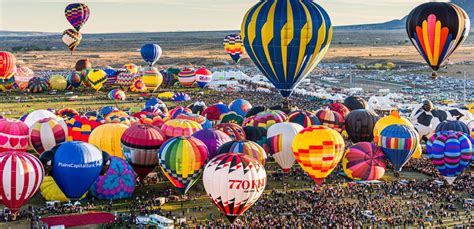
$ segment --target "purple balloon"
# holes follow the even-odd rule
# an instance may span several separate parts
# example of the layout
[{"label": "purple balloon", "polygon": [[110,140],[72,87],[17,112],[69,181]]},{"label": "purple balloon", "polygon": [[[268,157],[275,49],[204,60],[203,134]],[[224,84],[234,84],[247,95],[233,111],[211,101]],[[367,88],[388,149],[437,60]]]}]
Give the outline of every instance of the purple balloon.
[{"label": "purple balloon", "polygon": [[194,133],[192,136],[200,140],[207,146],[209,154],[209,159],[212,159],[216,154],[218,148],[225,143],[232,141],[232,139],[225,133],[219,130],[213,129],[203,129]]}]

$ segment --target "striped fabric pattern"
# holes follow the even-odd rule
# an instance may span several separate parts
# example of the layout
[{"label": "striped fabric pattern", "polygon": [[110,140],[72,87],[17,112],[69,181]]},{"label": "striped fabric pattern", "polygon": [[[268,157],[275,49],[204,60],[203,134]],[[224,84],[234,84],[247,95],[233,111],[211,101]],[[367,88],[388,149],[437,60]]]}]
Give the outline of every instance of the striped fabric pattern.
[{"label": "striped fabric pattern", "polygon": [[29,130],[29,140],[31,146],[38,154],[42,154],[42,153],[51,149],[55,146],[61,143],[66,141],[68,133],[67,127],[65,128],[54,118],[46,118],[40,120],[33,124]]},{"label": "striped fabric pattern", "polygon": [[379,137],[378,144],[380,146],[390,162],[392,163],[396,171],[401,171],[402,167],[407,163],[414,153],[419,143],[418,140],[418,136],[414,129],[408,126],[396,124],[387,127],[383,129]]},{"label": "striped fabric pattern", "polygon": [[251,8],[245,16],[242,23],[241,34],[245,45],[245,49],[255,64],[259,69],[280,92],[285,97],[289,97],[293,91],[303,79],[307,77],[323,58],[329,47],[332,37],[332,27],[330,18],[324,9],[311,0],[273,0],[271,1],[261,1]]}]

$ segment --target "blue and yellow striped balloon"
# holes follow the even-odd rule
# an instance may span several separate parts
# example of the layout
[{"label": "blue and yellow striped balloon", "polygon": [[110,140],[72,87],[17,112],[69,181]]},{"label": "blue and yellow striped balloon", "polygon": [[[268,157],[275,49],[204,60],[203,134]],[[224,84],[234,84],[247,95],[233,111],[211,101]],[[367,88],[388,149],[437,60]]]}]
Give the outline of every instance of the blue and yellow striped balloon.
[{"label": "blue and yellow striped balloon", "polygon": [[317,65],[321,61],[328,49],[332,38],[332,26],[329,16],[323,8],[315,3],[311,0],[262,0],[250,9],[243,20],[241,32],[246,51],[255,64],[259,69],[279,91],[283,97],[289,97],[298,85]]}]

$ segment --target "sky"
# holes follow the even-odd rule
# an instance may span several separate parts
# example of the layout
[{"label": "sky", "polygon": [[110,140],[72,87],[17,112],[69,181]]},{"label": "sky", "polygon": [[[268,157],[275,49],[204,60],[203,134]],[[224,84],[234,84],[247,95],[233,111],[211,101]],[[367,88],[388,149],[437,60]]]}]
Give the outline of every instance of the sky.
[{"label": "sky", "polygon": [[[81,32],[86,33],[142,32],[187,31],[239,30],[245,12],[259,0],[84,0],[80,2],[87,4],[91,10],[91,15],[86,25],[82,28]],[[78,1],[58,0],[0,0],[0,30],[15,31],[31,31],[60,32],[71,27],[64,16],[64,9],[66,5]],[[350,25],[383,22],[395,19],[399,19],[406,15],[416,6],[429,0],[314,0],[319,4],[324,7],[329,14],[334,25]]]}]

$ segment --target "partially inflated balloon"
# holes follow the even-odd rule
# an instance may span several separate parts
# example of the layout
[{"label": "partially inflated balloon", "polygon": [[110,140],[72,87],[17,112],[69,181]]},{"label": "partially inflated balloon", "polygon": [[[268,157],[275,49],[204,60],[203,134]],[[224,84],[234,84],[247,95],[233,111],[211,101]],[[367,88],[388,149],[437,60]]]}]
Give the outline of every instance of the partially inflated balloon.
[{"label": "partially inflated balloon", "polygon": [[230,34],[225,37],[223,42],[226,53],[230,55],[235,64],[237,64],[241,58],[245,53],[245,50],[243,42],[241,36],[237,34]]},{"label": "partially inflated balloon", "polygon": [[193,184],[197,182],[203,170],[204,165],[208,160],[208,150],[204,143],[196,138],[192,137],[178,137],[167,140],[162,146],[158,154],[159,160],[159,164],[163,173],[176,188],[183,194],[187,193]]},{"label": "partially inflated balloon", "polygon": [[192,136],[200,140],[207,146],[209,154],[209,158],[211,159],[215,157],[217,155],[217,151],[219,147],[228,142],[232,141],[232,140],[228,135],[221,131],[213,129],[205,129],[195,132]]},{"label": "partially inflated balloon", "polygon": [[87,21],[90,15],[90,10],[88,6],[84,4],[80,3],[72,3],[67,6],[65,10],[65,16],[72,26],[78,31],[82,28],[82,27]]},{"label": "partially inflated balloon", "polygon": [[131,85],[130,86],[130,91],[133,92],[146,92],[147,90],[146,86],[142,78],[135,78]]},{"label": "partially inflated balloon", "polygon": [[75,70],[77,71],[81,71],[85,69],[92,69],[92,64],[88,58],[84,58],[86,59],[81,59],[76,62],[75,66]]},{"label": "partially inflated balloon", "polygon": [[187,68],[185,68],[181,70],[178,75],[179,82],[185,87],[189,87],[192,86],[196,79],[194,70]]},{"label": "partially inflated balloon", "polygon": [[81,76],[81,72],[76,71],[72,71],[66,78],[68,84],[68,88],[77,88],[81,85],[83,80]]},{"label": "partially inflated balloon", "polygon": [[299,134],[297,134],[293,141],[292,147],[295,158],[298,163],[318,185],[321,185],[326,177],[331,173],[342,158],[344,153],[344,149],[345,145],[344,140],[338,132],[326,126],[312,126],[302,130]]},{"label": "partially inflated balloon", "polygon": [[310,0],[267,0],[259,2],[250,9],[243,20],[241,32],[245,48],[252,60],[259,69],[284,97],[289,97],[302,80],[306,78],[323,58],[329,47],[332,37],[332,26],[329,16],[323,8]]},{"label": "partially inflated balloon", "polygon": [[347,116],[345,120],[345,129],[350,138],[353,143],[364,142],[371,142],[374,138],[373,134],[375,125],[378,120],[379,120],[379,116],[375,113],[371,111],[363,109],[357,109],[359,110],[354,110],[350,112]]},{"label": "partially inflated balloon", "polygon": [[71,52],[71,54],[80,43],[82,39],[82,34],[79,32],[73,29],[67,29],[69,30],[65,30],[62,35],[62,40]]},{"label": "partially inflated balloon", "polygon": [[49,83],[52,90],[56,90],[61,91],[66,89],[68,84],[67,80],[62,76],[60,75],[54,75],[49,78]]},{"label": "partially inflated balloon", "polygon": [[94,145],[106,152],[110,155],[119,157],[125,159],[122,150],[121,145],[121,138],[126,129],[129,127],[123,124],[114,123],[110,123],[99,126],[92,131],[89,138],[89,143]]},{"label": "partially inflated balloon", "polygon": [[27,89],[32,93],[41,93],[46,91],[48,87],[48,83],[47,82],[44,78],[40,77],[33,77],[33,78],[29,80]]},{"label": "partially inflated balloon", "polygon": [[[18,67],[16,70],[15,78],[15,82],[20,90],[24,90],[28,85],[28,81],[34,76],[34,72],[30,69],[26,67]],[[1,74],[0,77],[1,79]]]},{"label": "partially inflated balloon", "polygon": [[143,59],[146,62],[151,66],[155,64],[160,58],[162,53],[162,50],[160,46],[156,44],[146,44],[141,48],[140,52]]},{"label": "partially inflated balloon", "polygon": [[68,135],[68,129],[61,125],[57,119],[53,118],[45,118],[34,123],[29,130],[29,141],[30,145],[38,154],[42,154],[44,151],[51,150],[55,146],[63,142],[65,142]]},{"label": "partially inflated balloon", "polygon": [[0,52],[0,80],[6,80],[13,76],[15,74],[16,70],[16,61],[15,57],[12,53],[8,52],[2,52],[4,51]]},{"label": "partially inflated balloon", "polygon": [[408,36],[413,44],[428,64],[433,70],[433,78],[437,77],[436,72],[444,63],[456,49],[460,47],[468,37],[471,25],[468,14],[460,7],[454,3],[436,2],[429,2],[416,7],[409,15],[407,19],[406,28]]},{"label": "partially inflated balloon", "polygon": [[287,121],[289,122],[296,123],[304,127],[305,128],[315,125],[320,125],[320,122],[318,118],[313,114],[309,112],[303,111],[294,111],[289,114],[288,117]]},{"label": "partially inflated balloon", "polygon": [[19,120],[13,119],[0,119],[0,152],[13,151],[28,151],[28,131],[29,127],[26,124]]},{"label": "partially inflated balloon", "polygon": [[165,123],[161,128],[161,129],[168,139],[169,138],[184,136],[190,136],[194,133],[202,129],[202,126],[198,123],[194,121],[188,120],[176,119],[174,120],[170,120],[166,122]]},{"label": "partially inflated balloon", "polygon": [[251,156],[252,157],[256,159],[260,164],[264,166],[266,161],[267,157],[265,150],[259,145],[252,141],[243,140],[239,141],[231,141],[226,143],[219,147],[219,148],[215,154],[219,155],[227,153],[240,153]]},{"label": "partially inflated balloon", "polygon": [[90,188],[90,194],[95,197],[102,200],[115,200],[131,198],[135,190],[136,182],[134,171],[133,171],[131,166],[124,160],[120,158],[116,157],[110,157],[110,164],[108,169],[104,175],[99,177]]}]

